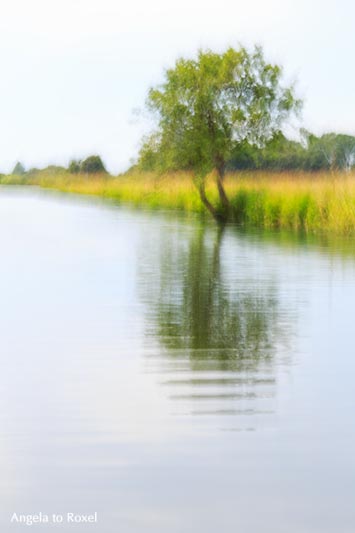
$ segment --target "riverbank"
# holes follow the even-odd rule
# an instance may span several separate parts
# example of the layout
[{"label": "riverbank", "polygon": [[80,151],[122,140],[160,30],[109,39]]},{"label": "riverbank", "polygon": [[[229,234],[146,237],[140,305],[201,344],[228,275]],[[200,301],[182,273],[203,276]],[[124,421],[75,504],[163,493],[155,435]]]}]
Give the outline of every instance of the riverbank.
[{"label": "riverbank", "polygon": [[[278,228],[307,231],[316,233],[327,231],[345,234],[355,233],[355,174],[329,173],[320,174],[300,173],[254,173],[229,174],[226,178],[225,185],[231,204],[231,219],[235,222],[250,227]],[[130,174],[114,177],[105,175],[81,176],[67,173],[52,175],[41,172],[32,176],[2,176],[0,184],[35,185],[60,191],[97,196],[138,206],[145,206],[153,208],[168,208],[200,213],[206,213],[190,175],[186,173],[179,173],[162,176],[151,174]],[[216,189],[212,177],[207,184],[206,191],[210,200],[218,207],[219,203]]]}]

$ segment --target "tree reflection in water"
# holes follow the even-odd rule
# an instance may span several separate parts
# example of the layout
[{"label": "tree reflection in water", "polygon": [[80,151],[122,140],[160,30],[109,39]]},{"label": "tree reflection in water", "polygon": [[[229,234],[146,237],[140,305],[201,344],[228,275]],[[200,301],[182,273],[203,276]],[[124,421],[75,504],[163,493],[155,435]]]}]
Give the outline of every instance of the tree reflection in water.
[{"label": "tree reflection in water", "polygon": [[145,246],[142,256],[140,277],[142,298],[147,306],[147,338],[151,341],[159,341],[159,356],[155,350],[149,358],[148,370],[158,372],[172,399],[180,401],[185,413],[203,415],[252,415],[272,412],[274,408],[272,400],[276,389],[276,368],[280,360],[279,354],[285,349],[285,340],[289,333],[289,322],[286,311],[281,311],[274,275],[265,283],[265,276],[260,280],[246,264],[231,261],[224,249],[223,243],[225,232],[222,228],[207,228],[202,224],[196,226],[193,231],[175,232],[168,228],[152,246]]}]

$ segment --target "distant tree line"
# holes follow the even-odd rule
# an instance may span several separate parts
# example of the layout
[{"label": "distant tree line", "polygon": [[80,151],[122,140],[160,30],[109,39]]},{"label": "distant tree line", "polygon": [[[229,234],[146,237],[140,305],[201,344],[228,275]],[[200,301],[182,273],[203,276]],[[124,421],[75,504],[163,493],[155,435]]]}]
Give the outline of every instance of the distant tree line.
[{"label": "distant tree line", "polygon": [[13,175],[34,175],[40,172],[53,175],[68,172],[74,174],[106,174],[107,172],[100,156],[96,155],[92,155],[82,160],[71,160],[67,168],[63,166],[54,165],[50,165],[45,168],[41,169],[33,167],[27,171],[21,162],[17,162],[12,172]]},{"label": "distant tree line", "polygon": [[[295,171],[299,170],[310,171],[334,170],[349,171],[355,167],[355,136],[333,133],[327,133],[319,137],[303,129],[301,142],[289,139],[281,132],[277,132],[262,148],[245,141],[237,144],[226,164],[226,169],[230,171],[237,170],[248,170]],[[68,172],[74,174],[103,174],[108,173],[100,156],[92,155],[82,160],[74,159],[70,161],[68,167],[54,165],[50,165],[42,169],[33,167],[27,170],[21,162],[17,162],[11,174],[20,176],[29,175],[34,175],[40,172],[53,175]],[[143,144],[136,167],[143,171],[159,171],[161,167],[161,154],[151,138],[149,143]],[[189,170],[189,164],[178,164],[174,170]]]},{"label": "distant tree line", "polygon": [[328,133],[319,137],[303,130],[301,142],[287,139],[283,133],[279,132],[261,148],[246,144],[237,146],[228,164],[229,169],[249,169],[284,170],[302,170],[309,171],[332,170],[343,170],[348,171],[355,166],[355,136],[332,133]]},{"label": "distant tree line", "polygon": [[[290,140],[281,132],[276,132],[271,139],[265,143],[263,147],[256,146],[246,141],[237,144],[232,153],[226,165],[227,170],[268,170],[277,171],[300,170],[308,171],[337,170],[348,171],[355,167],[355,136],[333,133],[327,133],[319,137],[304,130],[301,133],[301,141]],[[150,171],[159,170],[161,163],[158,148],[150,139],[149,143],[143,144],[137,166],[142,170]],[[174,170],[189,170],[188,164],[183,167],[179,167]]]}]

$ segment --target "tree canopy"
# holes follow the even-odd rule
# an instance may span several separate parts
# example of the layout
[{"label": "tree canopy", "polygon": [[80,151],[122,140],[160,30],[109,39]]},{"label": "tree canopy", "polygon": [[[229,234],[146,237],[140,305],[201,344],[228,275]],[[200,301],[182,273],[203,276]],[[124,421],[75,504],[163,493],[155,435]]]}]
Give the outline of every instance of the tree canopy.
[{"label": "tree canopy", "polygon": [[80,170],[81,172],[90,174],[95,173],[107,173],[107,171],[104,165],[100,156],[96,155],[92,155],[83,160],[80,164]]},{"label": "tree canopy", "polygon": [[[196,59],[178,59],[174,67],[165,71],[165,80],[160,86],[150,89],[147,100],[148,109],[157,116],[157,129],[145,140],[140,154],[143,160],[158,154],[159,165],[162,170],[168,170],[174,168],[188,168],[193,171],[202,201],[216,218],[227,218],[229,203],[223,185],[223,180],[226,166],[237,146],[246,143],[252,145],[261,146],[280,130],[284,122],[300,105],[294,94],[293,86],[285,87],[281,84],[282,71],[280,67],[266,62],[261,48],[256,46],[252,52],[241,46],[238,50],[231,48],[220,54],[209,51],[200,51]],[[216,182],[220,199],[220,211],[211,205],[205,194],[205,178],[214,168],[216,172]]]},{"label": "tree canopy", "polygon": [[12,172],[13,175],[22,175],[26,172],[24,167],[22,163],[21,162],[17,162]]}]

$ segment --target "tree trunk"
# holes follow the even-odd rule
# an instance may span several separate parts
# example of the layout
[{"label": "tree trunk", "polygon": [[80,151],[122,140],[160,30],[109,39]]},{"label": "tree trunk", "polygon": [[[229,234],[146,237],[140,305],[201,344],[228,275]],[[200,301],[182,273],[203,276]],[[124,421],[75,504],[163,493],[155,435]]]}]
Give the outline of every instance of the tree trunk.
[{"label": "tree trunk", "polygon": [[224,222],[227,220],[226,219],[223,214],[219,213],[211,203],[206,196],[205,187],[204,183],[199,183],[198,188],[201,200],[204,205],[212,215],[217,222]]},{"label": "tree trunk", "polygon": [[224,174],[224,166],[218,166],[217,168],[216,181],[219,195],[222,207],[225,214],[225,216],[227,219],[229,214],[230,208],[230,203],[225,191],[224,184],[223,186]]}]

